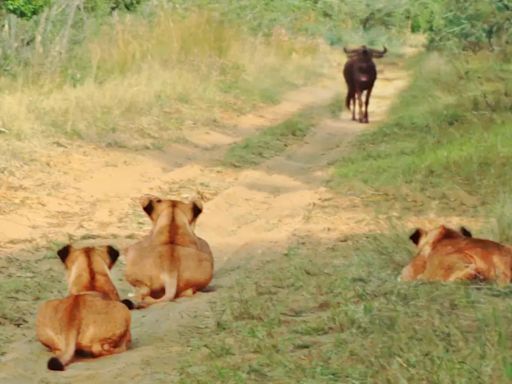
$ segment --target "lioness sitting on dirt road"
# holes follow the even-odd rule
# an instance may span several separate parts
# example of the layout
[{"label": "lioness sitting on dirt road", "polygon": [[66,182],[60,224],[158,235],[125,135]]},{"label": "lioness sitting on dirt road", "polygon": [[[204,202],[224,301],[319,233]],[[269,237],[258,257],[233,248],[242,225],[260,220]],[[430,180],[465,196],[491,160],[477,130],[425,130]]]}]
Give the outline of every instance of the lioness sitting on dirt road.
[{"label": "lioness sitting on dirt road", "polygon": [[118,293],[110,278],[109,271],[117,260],[119,253],[116,249],[110,246],[77,248],[68,245],[57,251],[58,255],[66,267],[69,293],[65,298],[44,302],[39,309],[36,321],[36,333],[40,342],[51,350],[56,356],[49,359],[47,366],[51,370],[62,370],[73,358],[76,351],[89,354],[95,357],[122,352],[126,350],[131,340],[130,327],[131,317],[129,309],[124,304],[120,302]]},{"label": "lioness sitting on dirt road", "polygon": [[437,281],[473,280],[495,281],[500,284],[510,283],[512,264],[512,252],[511,248],[489,240],[472,238],[471,233],[462,226],[459,232],[444,226],[428,231],[419,228],[409,237],[417,246],[418,250],[417,254],[407,266],[403,269],[399,278],[402,281],[418,280]]},{"label": "lioness sitting on dirt road", "polygon": [[206,241],[196,236],[193,230],[197,217],[202,213],[202,202],[196,201],[186,203],[175,200],[163,200],[155,196],[145,195],[140,200],[141,206],[153,223],[153,227],[149,235],[126,249],[126,265],[125,276],[128,282],[136,288],[135,301],[139,308],[160,302],[169,301],[177,297],[189,296],[206,287],[211,282],[213,274],[213,257],[209,246]]}]

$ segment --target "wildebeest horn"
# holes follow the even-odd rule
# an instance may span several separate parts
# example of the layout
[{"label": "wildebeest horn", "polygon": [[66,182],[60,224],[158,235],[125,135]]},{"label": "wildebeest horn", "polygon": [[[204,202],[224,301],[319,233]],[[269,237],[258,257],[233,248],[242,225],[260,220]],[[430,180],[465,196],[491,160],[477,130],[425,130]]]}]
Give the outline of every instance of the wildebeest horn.
[{"label": "wildebeest horn", "polygon": [[362,49],[361,47],[352,49],[348,49],[345,47],[343,48],[345,53],[350,55],[351,54],[355,54],[360,53],[361,49]]},{"label": "wildebeest horn", "polygon": [[371,49],[372,55],[374,57],[378,58],[382,57],[386,54],[387,50],[388,49],[384,46],[382,51],[374,50],[376,49]]},{"label": "wildebeest horn", "polygon": [[361,50],[360,48],[352,49],[348,49],[345,47],[343,48],[345,53],[348,57],[348,58],[352,58],[356,57],[361,54]]}]

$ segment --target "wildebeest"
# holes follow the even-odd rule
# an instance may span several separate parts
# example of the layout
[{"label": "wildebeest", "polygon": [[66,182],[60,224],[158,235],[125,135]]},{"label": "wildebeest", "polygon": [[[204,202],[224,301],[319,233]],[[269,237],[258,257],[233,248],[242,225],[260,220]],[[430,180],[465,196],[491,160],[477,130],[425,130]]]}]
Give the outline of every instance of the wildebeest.
[{"label": "wildebeest", "polygon": [[[347,86],[346,107],[350,110],[351,101],[353,101],[352,116],[352,120],[355,120],[356,98],[357,96],[359,107],[359,122],[368,123],[368,106],[371,93],[377,76],[376,67],[372,59],[383,57],[387,50],[386,46],[382,51],[375,50],[364,46],[354,49],[348,49],[344,47],[344,51],[347,55],[348,59],[344,67],[343,73]],[[366,91],[365,107],[363,115],[362,94]]]}]

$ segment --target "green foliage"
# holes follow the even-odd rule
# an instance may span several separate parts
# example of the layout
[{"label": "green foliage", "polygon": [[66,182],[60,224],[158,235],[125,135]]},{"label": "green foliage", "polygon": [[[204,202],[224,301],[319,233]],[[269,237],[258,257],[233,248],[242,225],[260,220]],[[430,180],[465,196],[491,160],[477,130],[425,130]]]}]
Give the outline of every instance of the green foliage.
[{"label": "green foliage", "polygon": [[108,1],[102,0],[84,0],[84,9],[89,12],[96,13],[100,14],[109,13],[116,10],[128,11],[132,12],[136,10],[145,0],[112,0]]},{"label": "green foliage", "polygon": [[[158,4],[141,0],[84,0],[81,15],[72,19],[73,41],[71,48],[82,43],[86,37],[85,28],[89,29],[116,10],[142,13],[148,16],[157,13],[163,8],[171,8],[176,15],[186,15],[198,8],[206,9],[219,15],[223,20],[240,25],[256,34],[271,35],[282,32],[286,34],[321,37],[333,45],[354,45],[364,43],[368,45],[398,44],[404,34],[409,30],[428,34],[430,47],[458,51],[462,49],[476,51],[483,49],[499,49],[512,41],[512,5],[509,0],[418,0],[348,0],[344,1],[328,0],[293,0],[271,1],[249,0],[240,1],[228,0],[170,0]],[[30,25],[25,26],[8,38],[13,42],[0,53],[0,61],[23,61],[31,56],[25,55],[27,42],[33,42],[40,22],[37,16],[49,3],[57,4],[60,11],[72,2],[61,0],[4,0],[3,7],[10,13],[26,19],[34,19]],[[58,35],[67,25],[66,17],[47,22],[45,27],[60,28]],[[10,62],[8,67],[16,66],[16,62]]]},{"label": "green foliage", "polygon": [[3,6],[7,12],[11,13],[21,18],[29,19],[38,14],[43,9],[50,4],[51,0],[4,0],[0,6]]},{"label": "green foliage", "polygon": [[[111,26],[113,10],[122,10],[141,15],[148,20],[160,17],[167,10],[177,18],[184,18],[200,9],[215,14],[226,23],[250,30],[252,34],[285,38],[298,35],[310,38],[322,37],[332,44],[356,45],[364,43],[368,45],[396,45],[407,30],[410,16],[409,0],[350,0],[342,2],[330,0],[294,0],[272,1],[248,0],[241,1],[227,0],[172,0],[161,2],[148,2],[144,0],[85,0],[81,3],[64,0],[9,0],[4,4],[10,12],[26,19],[22,24],[11,19],[0,40],[0,69],[14,76],[20,76],[28,68],[38,70],[42,67],[46,69],[59,69],[67,64],[66,59],[75,55],[75,50],[80,50],[91,35]],[[41,12],[46,5],[48,12]],[[74,75],[71,82],[77,82]]]},{"label": "green foliage", "polygon": [[111,7],[114,9],[120,9],[129,11],[133,11],[145,0],[113,0],[112,3]]},{"label": "green foliage", "polygon": [[412,21],[411,27],[413,31],[419,31],[428,33],[430,48],[440,48],[454,51],[469,50],[474,52],[484,49],[493,49],[503,47],[512,42],[512,3],[508,0],[436,0],[426,0],[411,3]]},{"label": "green foliage", "polygon": [[460,44],[465,49],[475,51],[485,48],[494,48],[496,41],[500,43],[499,39],[503,36],[510,42],[512,37],[512,3],[508,4],[504,1],[500,0],[485,1],[477,0],[467,1],[453,0],[448,2],[448,6],[441,20],[439,27],[434,29],[430,35],[430,43],[434,46],[445,46],[451,44]]},{"label": "green foliage", "polygon": [[[0,6],[2,7],[8,12],[24,19],[30,19],[40,13],[43,9],[51,4],[52,0],[4,0]],[[107,1],[103,0],[84,0],[83,9],[88,12],[101,13],[110,12],[114,10],[120,10],[133,11],[146,0],[111,0]]]},{"label": "green foliage", "polygon": [[288,33],[322,37],[332,44],[358,44],[364,42],[368,44],[381,44],[391,35],[400,35],[407,29],[408,17],[407,9],[410,0],[348,0],[344,1],[330,0],[290,0],[272,1],[250,0],[239,1],[227,0],[172,0],[173,4],[180,8],[186,7],[205,6],[213,8],[222,15],[225,19],[238,22],[256,33],[272,34],[276,27],[284,28]]}]

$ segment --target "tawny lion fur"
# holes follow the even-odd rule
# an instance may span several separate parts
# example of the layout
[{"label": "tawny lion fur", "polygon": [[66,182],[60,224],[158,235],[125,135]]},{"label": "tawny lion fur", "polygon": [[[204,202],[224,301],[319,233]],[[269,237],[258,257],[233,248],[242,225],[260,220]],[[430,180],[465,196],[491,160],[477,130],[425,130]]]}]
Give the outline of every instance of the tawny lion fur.
[{"label": "tawny lion fur", "polygon": [[127,281],[136,288],[136,294],[135,301],[139,308],[159,302],[170,301],[177,297],[189,296],[208,286],[213,276],[213,257],[209,246],[206,241],[195,235],[194,230],[195,221],[202,211],[202,204],[197,201],[187,203],[175,200],[163,200],[154,196],[146,195],[141,198],[140,202],[142,207],[153,223],[153,227],[149,235],[126,249],[126,263],[125,276]]},{"label": "tawny lion fur", "polygon": [[429,231],[418,229],[410,236],[411,240],[417,245],[418,251],[416,255],[402,271],[399,279],[403,281],[417,280],[438,281],[473,280],[493,281],[502,284],[510,283],[512,272],[512,249],[493,241],[482,239],[472,238],[470,232],[461,226],[461,233],[444,226],[441,226]]},{"label": "tawny lion fur", "polygon": [[119,255],[118,251],[111,246],[76,248],[68,245],[57,252],[59,256],[66,266],[69,295],[62,299],[52,300],[45,302],[40,306],[36,321],[36,334],[40,342],[51,350],[56,355],[48,360],[48,368],[52,370],[64,370],[65,366],[71,362],[76,352],[86,353],[94,357],[118,353],[126,350],[131,340],[130,327],[131,317],[128,308],[119,301],[119,296],[116,289],[111,280],[109,272]]}]

